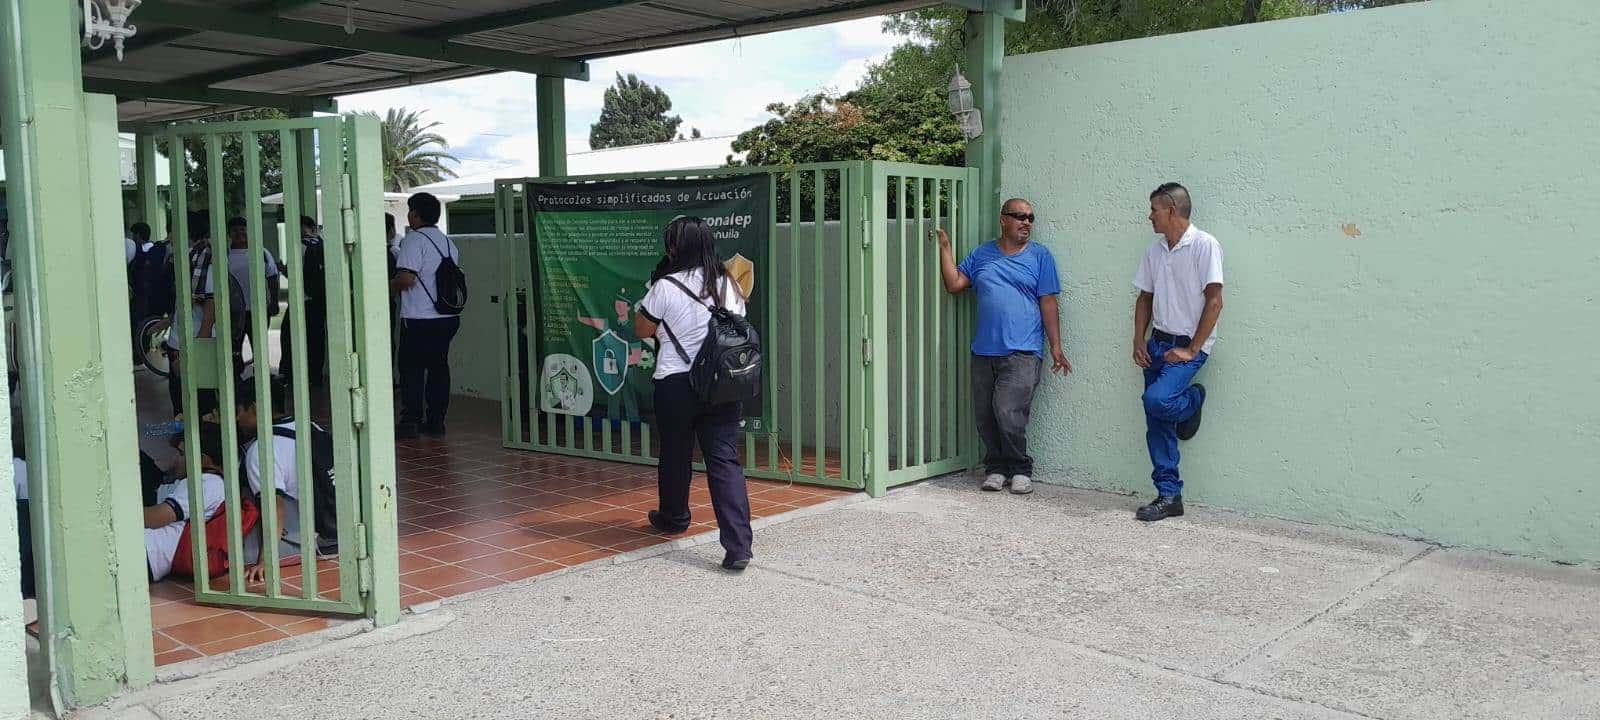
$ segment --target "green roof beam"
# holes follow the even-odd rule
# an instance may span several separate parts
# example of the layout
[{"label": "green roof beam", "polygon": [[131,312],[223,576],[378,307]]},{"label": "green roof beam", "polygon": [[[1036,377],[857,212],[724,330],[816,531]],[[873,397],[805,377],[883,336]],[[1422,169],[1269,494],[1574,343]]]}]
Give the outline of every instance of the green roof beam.
[{"label": "green roof beam", "polygon": [[[559,0],[534,7],[446,23],[408,34],[431,39],[446,39],[587,13],[639,4],[645,0]],[[286,57],[268,60],[188,78],[184,81],[203,85],[214,84],[291,69],[331,62],[363,55],[362,51],[335,49],[321,49]]]},{"label": "green roof beam", "polygon": [[[137,35],[127,40],[124,45],[124,54],[144,48],[160,46],[200,34],[201,31],[178,28],[168,28]],[[268,0],[245,9],[255,12],[276,15],[285,13],[300,7],[319,3],[322,0]],[[115,48],[109,45],[98,50],[87,52],[83,57],[83,63],[89,63],[115,56]]]},{"label": "green roof beam", "polygon": [[84,78],[83,85],[86,92],[115,95],[121,100],[151,100],[216,105],[237,105],[279,109],[298,112],[338,112],[336,101],[331,98],[298,96],[268,93],[227,90],[176,84],[145,83],[97,78]]},{"label": "green roof beam", "polygon": [[404,34],[358,30],[352,34],[335,25],[294,20],[190,4],[167,2],[163,0],[146,0],[134,15],[145,22],[313,45],[367,53],[378,53],[501,70],[522,72],[582,80],[589,79],[588,65],[584,62],[552,57],[511,52]]},{"label": "green roof beam", "polygon": [[1018,22],[1026,21],[1026,0],[943,0],[944,4],[974,12],[987,12],[996,14],[1007,20]]}]

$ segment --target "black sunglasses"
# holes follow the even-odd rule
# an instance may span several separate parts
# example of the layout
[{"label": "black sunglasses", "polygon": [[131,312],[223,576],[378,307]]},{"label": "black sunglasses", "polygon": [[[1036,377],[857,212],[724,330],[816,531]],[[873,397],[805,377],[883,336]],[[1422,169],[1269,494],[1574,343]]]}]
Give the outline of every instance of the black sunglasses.
[{"label": "black sunglasses", "polygon": [[1033,223],[1035,219],[1035,215],[1031,213],[1011,212],[1004,212],[1002,215],[1024,222]]}]

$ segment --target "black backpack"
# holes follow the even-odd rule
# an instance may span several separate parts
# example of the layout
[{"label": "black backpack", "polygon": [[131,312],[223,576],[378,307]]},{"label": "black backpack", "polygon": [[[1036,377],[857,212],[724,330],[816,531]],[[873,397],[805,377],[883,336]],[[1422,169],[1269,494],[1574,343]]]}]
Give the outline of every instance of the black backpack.
[{"label": "black backpack", "polygon": [[468,296],[467,283],[464,272],[450,255],[443,251],[430,235],[417,231],[427,238],[441,258],[434,279],[436,294],[429,292],[425,283],[419,283],[432,301],[436,311],[442,315],[452,316],[461,314],[467,304]]},{"label": "black backpack", "polygon": [[319,303],[325,302],[326,294],[326,264],[324,243],[320,241],[304,245],[302,257],[302,269],[304,291],[307,297]]},{"label": "black backpack", "polygon": [[[713,291],[713,304],[706,306],[710,313],[706,337],[695,358],[691,360],[671,329],[663,320],[662,325],[679,354],[690,367],[690,384],[697,396],[705,405],[721,405],[752,400],[760,394],[762,380],[762,353],[759,335],[747,319],[726,309],[720,299],[720,292]],[[701,300],[681,282],[669,275],[662,278],[671,282],[697,303]]]},{"label": "black backpack", "polygon": [[[332,434],[313,424],[311,436],[311,452],[314,528],[319,538],[319,550],[326,552],[335,547],[338,540],[337,488],[334,464],[334,442]],[[296,440],[296,431],[292,428],[273,426],[273,436]]]},{"label": "black backpack", "polygon": [[168,256],[169,246],[165,243],[151,243],[149,248],[140,248],[129,268],[130,281],[136,302],[145,310],[145,314],[165,314],[171,311],[175,295],[172,274]]}]

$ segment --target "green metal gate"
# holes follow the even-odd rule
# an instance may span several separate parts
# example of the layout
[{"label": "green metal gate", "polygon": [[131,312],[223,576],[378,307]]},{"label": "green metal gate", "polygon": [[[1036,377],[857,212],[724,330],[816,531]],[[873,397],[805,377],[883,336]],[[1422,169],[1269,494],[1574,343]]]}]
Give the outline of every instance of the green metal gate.
[{"label": "green metal gate", "polygon": [[771,175],[768,274],[758,284],[771,314],[762,334],[767,353],[765,402],[773,426],[745,434],[742,456],[748,476],[883,492],[886,488],[967,468],[976,457],[967,381],[972,318],[970,304],[948,296],[939,284],[937,246],[927,233],[945,227],[962,253],[975,246],[978,214],[970,211],[978,186],[976,169],[874,162],[841,162],[810,165],[503,180],[496,181],[496,226],[502,255],[505,326],[503,440],[507,447],[624,462],[656,464],[659,450],[648,425],[543,413],[538,404],[536,266],[526,201],[529,184]]},{"label": "green metal gate", "polygon": [[[163,218],[152,163],[159,148],[170,160],[170,214],[178,291],[173,333],[178,340],[185,418],[199,417],[199,390],[216,391],[226,457],[221,459],[225,486],[230,558],[245,558],[240,518],[244,489],[239,458],[241,432],[270,439],[272,419],[291,408],[272,408],[268,301],[265,283],[263,181],[273,176],[282,184],[283,257],[279,259],[288,278],[284,324],[291,337],[290,396],[297,438],[311,438],[313,391],[306,364],[307,328],[299,217],[322,218],[325,261],[328,370],[326,416],[316,420],[333,435],[339,546],[336,557],[318,557],[310,442],[296,442],[301,562],[297,577],[285,579],[277,541],[260,541],[265,587],[246,588],[243,562],[231,562],[227,577],[209,578],[201,552],[196,552],[195,585],[198,602],[369,615],[382,624],[398,619],[399,605],[388,296],[377,119],[359,116],[250,122],[181,124],[154,129],[139,142],[145,218]],[[235,378],[244,374],[235,362],[229,293],[221,280],[229,277],[225,219],[237,215],[246,221],[251,279],[251,382],[238,391],[255,393],[258,411],[256,428],[238,428],[233,420]],[[216,329],[210,338],[195,338],[188,231],[188,177],[200,171],[206,177],[204,204],[210,215]],[[272,499],[273,452],[259,452],[262,496],[260,537],[277,539],[284,524]],[[200,477],[197,422],[185,422],[188,476]],[[242,172],[231,178],[224,166],[224,145],[242,159]],[[202,523],[191,523],[193,548],[205,547]],[[191,508],[203,507],[200,483],[190,482]]]}]

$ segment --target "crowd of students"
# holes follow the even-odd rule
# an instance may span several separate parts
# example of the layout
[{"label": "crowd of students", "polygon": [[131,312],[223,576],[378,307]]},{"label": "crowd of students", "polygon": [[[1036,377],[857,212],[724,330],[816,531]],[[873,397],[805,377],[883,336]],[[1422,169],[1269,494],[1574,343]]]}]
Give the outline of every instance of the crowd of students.
[{"label": "crowd of students", "polygon": [[[259,266],[250,252],[249,223],[241,216],[226,220],[225,275],[216,272],[211,214],[199,210],[186,216],[188,276],[180,279],[172,235],[154,239],[148,223],[133,223],[125,238],[131,329],[139,365],[151,350],[165,357],[171,422],[158,424],[179,458],[168,467],[141,450],[138,460],[149,579],[155,581],[193,573],[190,523],[209,523],[223,513],[226,475],[241,478],[244,558],[228,558],[228,542],[219,522],[204,532],[206,564],[216,572],[242,561],[252,581],[263,576],[261,524],[257,520],[262,502],[272,502],[279,522],[278,556],[283,564],[299,563],[306,538],[321,555],[338,552],[331,434],[319,424],[294,418],[292,378],[300,375],[313,391],[313,407],[325,396],[328,370],[327,267],[320,224],[312,217],[298,218],[299,243],[286,264],[263,247]],[[436,197],[423,193],[410,198],[406,236],[395,238],[393,215],[386,215],[388,267],[399,321],[397,339],[402,396],[401,435],[443,434],[449,388],[448,348],[460,319],[441,310],[440,265],[458,268],[459,250],[437,227],[442,209]],[[186,448],[182,344],[176,333],[182,326],[196,338],[216,338],[224,305],[231,334],[235,407],[230,414],[220,408],[216,389],[199,389],[193,415],[198,447]],[[15,418],[13,451],[24,598],[35,596],[33,540],[27,457],[20,418]],[[266,338],[257,334],[256,313],[279,316],[289,273],[300,273],[302,331],[296,332],[287,316],[281,323],[275,372]],[[258,372],[270,373],[270,437],[257,437],[259,412],[253,376]],[[224,472],[224,422],[235,422],[241,462],[235,473]],[[302,532],[299,506],[303,487],[313,492],[315,526]],[[198,456],[200,507],[193,507],[186,452]],[[312,476],[302,485],[297,458],[304,449],[311,457]],[[191,308],[187,323],[173,323],[181,308],[180,293],[188,293]],[[304,339],[303,369],[296,373],[294,339]],[[271,448],[271,478],[261,477],[263,448]],[[255,302],[256,287],[264,287],[265,305]],[[164,335],[156,348],[145,347],[148,339]]]},{"label": "crowd of students", "polygon": [[[194,418],[184,418],[181,344],[170,331],[161,349],[169,359],[169,392],[173,419],[168,439],[181,459],[166,468],[141,451],[139,465],[149,580],[192,575],[198,550],[213,573],[243,562],[249,582],[264,576],[260,508],[270,501],[279,521],[277,556],[284,565],[298,563],[304,552],[335,553],[338,547],[331,434],[307,418],[297,422],[293,413],[313,410],[293,407],[290,376],[302,376],[314,387],[324,387],[327,362],[327,286],[320,226],[310,217],[300,219],[300,248],[286,268],[265,248],[257,266],[249,250],[249,224],[241,217],[227,221],[226,281],[214,276],[210,217],[202,211],[187,217],[189,276],[179,283],[170,242],[152,239],[148,225],[135,224],[128,235],[129,292],[135,334],[151,327],[171,329],[179,292],[190,293],[191,314],[184,326],[199,339],[217,336],[221,294],[225,292],[237,389],[231,414],[219,408],[216,390],[200,389]],[[693,450],[697,442],[707,465],[713,504],[726,553],[722,567],[742,571],[752,558],[748,494],[737,448],[743,413],[739,402],[710,398],[692,373],[716,326],[712,316],[743,317],[746,303],[715,250],[712,232],[700,218],[679,217],[663,233],[663,258],[634,319],[634,332],[676,352],[662,354],[654,372],[657,418],[662,440],[658,509],[647,514],[650,524],[665,534],[683,533],[691,524],[688,498]],[[458,247],[437,226],[442,208],[434,196],[419,193],[408,200],[407,234],[390,244],[390,283],[397,320],[397,360],[401,402],[396,438],[444,434],[450,388],[449,347],[459,328],[465,290]],[[256,335],[254,311],[276,316],[286,276],[302,272],[305,369],[294,373],[290,325],[280,330],[280,364],[270,386],[271,417],[262,424],[253,374],[272,371],[265,339]],[[33,552],[24,432],[13,433],[25,597],[33,596]],[[223,513],[228,475],[241,479],[243,558],[229,557],[226,533],[189,531],[191,523],[210,523]],[[313,491],[315,527],[302,529],[300,507],[305,489]],[[239,438],[240,468],[226,472],[226,437]],[[312,477],[301,480],[298,458],[303,451],[312,455]],[[191,420],[198,447],[187,447],[182,425]],[[263,477],[261,462],[266,451],[272,453],[271,477]],[[265,286],[266,306],[252,301],[258,282]],[[198,494],[190,485],[189,464],[199,467]],[[195,537],[205,538],[204,549],[190,546]],[[235,423],[235,432],[224,433],[222,423]],[[309,426],[311,437],[296,437]]]}]

